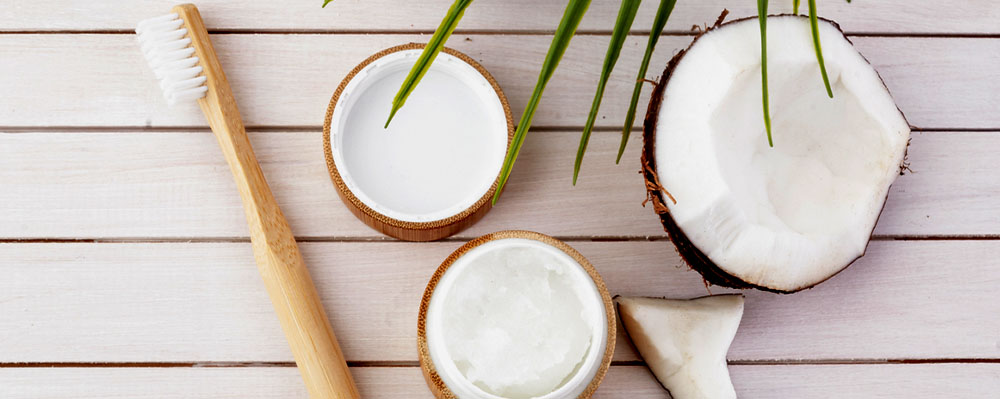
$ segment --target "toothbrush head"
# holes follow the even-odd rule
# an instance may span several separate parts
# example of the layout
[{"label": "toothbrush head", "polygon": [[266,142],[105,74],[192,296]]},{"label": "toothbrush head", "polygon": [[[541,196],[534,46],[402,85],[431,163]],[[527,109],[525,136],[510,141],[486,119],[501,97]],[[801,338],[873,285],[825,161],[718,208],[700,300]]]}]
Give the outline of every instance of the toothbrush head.
[{"label": "toothbrush head", "polygon": [[144,20],[137,25],[136,31],[141,49],[159,81],[168,104],[173,105],[179,102],[196,100],[204,97],[208,89],[206,84],[207,78],[204,74],[190,37],[182,19],[177,12]]}]

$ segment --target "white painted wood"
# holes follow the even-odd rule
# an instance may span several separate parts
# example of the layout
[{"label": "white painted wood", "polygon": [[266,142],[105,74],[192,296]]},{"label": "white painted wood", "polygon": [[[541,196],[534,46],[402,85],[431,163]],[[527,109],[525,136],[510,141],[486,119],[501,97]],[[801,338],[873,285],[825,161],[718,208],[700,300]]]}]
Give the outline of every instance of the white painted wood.
[{"label": "white painted wood", "polygon": [[[0,333],[0,363],[23,362],[288,362],[292,359],[255,268],[248,243],[74,244],[0,244]],[[729,354],[730,360],[825,360],[829,359],[1000,358],[996,332],[1000,330],[1000,302],[993,297],[1000,280],[999,241],[875,241],[868,255],[839,275],[813,289],[790,296],[748,291],[744,319]],[[348,361],[416,361],[415,335],[418,304],[427,280],[442,260],[462,243],[355,242],[351,243],[302,243],[302,250]],[[668,241],[650,242],[571,242],[602,274],[612,295],[688,298],[708,294],[698,274],[682,264]],[[622,336],[617,345],[616,360],[636,360],[631,345]],[[711,293],[727,292],[715,286]]]},{"label": "white painted wood", "polygon": [[[235,187],[213,136],[204,132],[146,132],[96,133],[75,132],[69,133],[0,133],[0,238],[242,237],[248,234]],[[578,132],[537,132],[529,135],[503,198],[483,220],[458,236],[468,238],[497,230],[513,228],[532,229],[559,236],[665,236],[653,210],[641,206],[645,189],[638,173],[639,134],[635,133],[621,165],[614,165],[620,134],[602,131],[593,135],[577,187],[570,184]],[[908,156],[912,171],[897,179],[875,233],[879,235],[1000,235],[1000,208],[996,207],[1000,184],[994,158],[1000,147],[1000,135],[995,132],[915,132]],[[296,235],[303,237],[383,237],[353,217],[337,196],[323,159],[320,133],[309,132],[251,133],[251,139],[273,190]]]},{"label": "white painted wood", "polygon": [[[0,398],[282,398],[306,396],[294,367],[102,367],[74,368],[18,367],[17,362],[288,362],[292,359],[254,266],[248,243],[0,243]],[[0,34],[0,127],[132,127],[127,131],[0,133],[0,238],[246,238],[245,225],[232,181],[212,135],[202,132],[151,132],[142,126],[206,126],[197,109],[167,109],[130,34]],[[1000,304],[992,295],[1000,283],[1000,241],[875,241],[859,263],[815,289],[786,297],[749,291],[745,318],[730,353],[730,360],[768,363],[730,367],[741,398],[988,398],[1000,391],[1000,363],[770,365],[770,363],[898,359],[1000,359]],[[337,32],[341,34],[218,34],[213,36],[249,126],[320,126],[331,92],[354,65],[381,48],[429,38],[451,1],[337,0],[323,11],[318,0],[292,2],[199,0],[210,29],[245,32]],[[924,2],[885,0],[874,2],[820,2],[821,13],[855,33],[890,33],[893,37],[853,36],[852,40],[878,69],[912,125],[929,129],[1000,129],[1000,80],[996,79],[1000,42],[993,37],[923,37],[927,34],[999,34],[1000,6],[989,0]],[[401,362],[408,367],[359,367],[353,371],[366,398],[430,398],[415,363],[415,313],[427,277],[459,243],[347,242],[303,243],[302,248],[350,361]],[[640,141],[634,135],[624,165],[612,165],[618,137],[613,131],[594,134],[578,187],[568,184],[578,132],[564,131],[531,134],[502,203],[460,239],[504,228],[528,228],[559,236],[664,237],[651,211],[638,205],[644,195],[636,163]],[[885,236],[1000,235],[1000,181],[994,167],[1000,141],[998,132],[915,133],[909,156],[913,171],[897,181],[875,234]],[[564,1],[479,0],[472,6],[449,45],[483,62],[505,89],[517,118],[528,99]],[[273,189],[299,237],[380,238],[346,211],[328,180],[318,130],[251,134]],[[684,266],[668,241],[591,242],[570,242],[599,268],[613,294],[691,297],[707,293],[698,275]],[[536,115],[535,126],[564,128],[583,125],[618,2],[595,1],[580,28],[593,34],[575,38]],[[140,19],[164,13],[168,4],[150,0],[104,2],[8,2],[0,16],[0,31],[128,31]],[[614,130],[621,122],[656,1],[646,1],[606,93],[598,125]],[[613,366],[598,398],[667,398],[643,366]],[[667,30],[676,34],[712,20],[724,6],[736,17],[755,14],[753,2],[728,0],[678,4]],[[690,36],[665,36],[654,57],[649,77],[654,77],[675,51],[691,42]],[[627,340],[620,338],[616,360],[637,360]],[[770,5],[773,12],[788,11],[789,1]]]},{"label": "white painted wood", "polygon": [[[7,399],[54,399],[58,398],[99,399],[118,397],[137,399],[304,398],[306,393],[299,382],[297,369],[288,367],[229,367],[225,368],[28,368],[0,369],[0,389],[5,389]],[[729,367],[738,396],[749,398],[801,399],[840,398],[933,398],[978,399],[992,397],[1000,387],[1000,364],[878,364],[874,365],[784,365],[778,366],[736,365]],[[432,398],[417,367],[364,367],[351,369],[364,398]],[[595,399],[625,398],[648,399],[669,397],[644,366],[612,366],[602,385],[596,392]]]},{"label": "white painted wood", "polygon": [[[39,133],[0,134],[0,208],[6,221],[0,224],[0,237],[246,237],[248,233],[236,190],[213,136],[207,133],[72,133],[63,134]],[[569,184],[578,133],[535,133],[528,138],[516,170],[500,204],[463,236],[469,237],[504,228],[529,228],[559,235],[661,234],[663,230],[650,210],[640,206],[644,193],[637,161],[640,143],[636,134],[624,164],[613,165],[619,139],[616,133],[596,133],[578,187]],[[341,202],[329,177],[323,157],[320,133],[251,133],[251,138],[270,184],[295,233],[300,236],[382,236],[356,219]],[[609,218],[589,210],[595,208],[604,209]]]},{"label": "white painted wood", "polygon": [[935,364],[931,365],[811,365],[755,366],[730,366],[731,375],[738,394],[742,398],[955,398],[969,399],[995,397],[1000,384],[1000,364]]},{"label": "white painted wood", "polygon": [[[252,0],[237,2],[218,0],[197,1],[209,29],[286,30],[318,29],[325,30],[398,31],[416,30],[429,31],[437,28],[452,0],[405,2],[390,0],[335,0],[325,9],[321,9],[322,0],[311,0],[277,3],[265,0]],[[951,0],[921,3],[918,7],[908,0],[881,0],[847,4],[843,1],[819,2],[820,15],[837,20],[849,31],[880,32],[997,33],[1000,28],[995,22],[1000,16],[1000,7],[989,0]],[[10,3],[13,8],[0,15],[0,30],[132,29],[139,20],[167,13],[170,4],[152,0],[115,0],[117,1]],[[558,23],[566,2],[521,0],[479,0],[469,7],[458,29],[500,31],[523,30],[553,30]],[[755,3],[741,0],[716,0],[678,3],[667,26],[668,31],[685,32],[694,24],[712,23],[723,8],[728,8],[733,18],[756,15]],[[619,3],[614,1],[593,1],[579,29],[611,31]],[[649,30],[658,1],[645,1],[632,27],[636,30]],[[768,10],[773,13],[791,12],[791,1],[773,2]],[[808,9],[803,3],[801,11]]]},{"label": "white painted wood", "polygon": [[[0,111],[0,126],[206,126],[204,119],[192,106],[168,109],[153,76],[137,48],[132,35],[0,35]],[[352,67],[376,51],[402,43],[427,40],[429,35],[213,35],[213,39],[248,126],[320,126],[333,90]],[[921,128],[1000,128],[1000,113],[989,111],[1000,108],[1000,81],[993,76],[1000,61],[1000,41],[983,38],[853,37],[853,41],[881,73],[910,123]],[[607,36],[583,36],[575,38],[549,85],[534,120],[534,126],[582,126],[586,120],[607,42]],[[528,100],[551,38],[546,35],[455,35],[449,45],[474,57],[493,73],[509,97],[516,119]],[[615,129],[622,124],[645,43],[645,37],[633,36],[628,39],[605,95],[597,125]],[[657,77],[670,55],[691,42],[691,37],[669,36],[662,39],[650,67],[649,77]],[[647,100],[642,99],[641,116]]]}]

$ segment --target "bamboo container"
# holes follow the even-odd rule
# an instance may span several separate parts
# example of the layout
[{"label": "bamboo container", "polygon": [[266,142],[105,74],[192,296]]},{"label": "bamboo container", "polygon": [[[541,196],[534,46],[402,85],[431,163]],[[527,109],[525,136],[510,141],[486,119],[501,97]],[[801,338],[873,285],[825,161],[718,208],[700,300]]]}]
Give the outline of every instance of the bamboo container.
[{"label": "bamboo container", "polygon": [[[332,96],[324,121],[323,144],[329,173],[340,197],[353,214],[367,225],[384,234],[407,241],[431,241],[452,235],[472,225],[490,210],[503,158],[513,137],[514,123],[506,97],[494,78],[476,61],[455,50],[444,48],[427,74],[396,116],[387,131],[383,128],[395,90],[425,45],[412,43],[386,49],[373,55],[354,68],[342,81]],[[465,147],[448,149],[456,143],[465,143]],[[453,123],[467,123],[468,127],[453,127]],[[463,111],[449,112],[454,107]]]},{"label": "bamboo container", "polygon": [[[448,295],[455,289],[458,279],[454,273],[468,273],[471,267],[469,257],[483,256],[491,251],[501,251],[515,247],[534,246],[562,257],[565,264],[572,264],[575,271],[564,271],[566,275],[579,274],[576,281],[592,287],[587,300],[595,306],[585,308],[595,312],[597,327],[594,331],[604,331],[593,336],[588,353],[563,385],[553,391],[537,397],[544,399],[551,399],[573,397],[585,399],[592,397],[609,369],[615,348],[617,328],[617,320],[612,299],[602,278],[592,264],[578,252],[565,243],[550,236],[530,231],[511,230],[491,233],[470,241],[449,255],[432,275],[421,299],[417,323],[417,345],[419,361],[426,381],[432,393],[439,399],[468,398],[492,399],[500,397],[483,391],[464,380],[443,347],[447,339],[441,334],[443,315],[432,316],[432,312],[443,312],[442,298],[435,299],[435,295]],[[539,265],[517,264],[518,267],[539,267]],[[487,251],[473,255],[476,250]],[[449,273],[457,268],[458,272]]]}]

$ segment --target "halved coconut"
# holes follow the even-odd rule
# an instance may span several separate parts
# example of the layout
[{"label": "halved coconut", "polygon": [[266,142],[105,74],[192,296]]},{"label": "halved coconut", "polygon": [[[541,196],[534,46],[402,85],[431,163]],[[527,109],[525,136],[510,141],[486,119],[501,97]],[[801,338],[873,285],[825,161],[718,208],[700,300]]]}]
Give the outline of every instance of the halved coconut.
[{"label": "halved coconut", "polygon": [[911,130],[876,71],[854,47],[834,22],[821,19],[818,30],[834,97],[827,97],[811,40],[808,17],[780,15],[767,18],[769,94],[774,146],[769,147],[761,109],[761,63],[758,19],[752,17],[712,27],[670,61],[652,96],[644,127],[643,169],[650,197],[664,226],[683,258],[713,284],[738,288],[755,288],[778,292],[795,292],[825,281],[863,255],[892,183],[900,173]]},{"label": "halved coconut", "polygon": [[683,300],[638,297],[634,298],[621,297],[616,299],[623,326],[641,356],[659,381],[674,399],[716,399],[737,398],[729,375],[726,356],[741,321],[744,305],[744,296],[737,294],[726,294]]}]

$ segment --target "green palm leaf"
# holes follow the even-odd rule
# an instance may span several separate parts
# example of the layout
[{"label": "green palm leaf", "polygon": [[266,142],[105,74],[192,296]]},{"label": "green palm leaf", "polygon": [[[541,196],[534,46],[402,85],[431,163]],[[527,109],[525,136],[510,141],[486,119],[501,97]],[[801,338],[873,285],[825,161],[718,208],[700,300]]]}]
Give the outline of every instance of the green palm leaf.
[{"label": "green palm leaf", "polygon": [[424,49],[402,84],[400,89],[393,100],[391,112],[385,124],[386,128],[398,110],[402,107],[410,93],[414,90],[420,80],[424,76],[450,36],[457,26],[463,15],[466,8],[471,4],[473,0],[456,0]]},{"label": "green palm leaf", "polygon": [[511,172],[519,151],[532,122],[533,116],[545,87],[553,74],[568,46],[589,6],[591,0],[569,0],[561,21],[556,30],[540,72],[539,77],[531,97],[520,119],[510,148],[504,162],[496,191],[492,200],[495,205]]},{"label": "green palm leaf", "polygon": [[635,18],[641,0],[622,0],[617,19],[604,61],[602,70],[591,109],[585,126],[582,135],[574,167],[573,184],[576,184],[583,158],[601,103],[606,84],[612,72],[619,57],[622,47]]},{"label": "green palm leaf", "polygon": [[799,12],[799,10],[800,0],[793,0],[793,13],[797,15]]},{"label": "green palm leaf", "polygon": [[674,7],[676,0],[661,0],[652,26],[642,62],[640,66],[629,107],[627,111],[622,133],[622,138],[616,160],[616,164],[620,163],[621,158],[623,154],[628,141],[634,120],[637,107],[645,77],[654,49],[661,34]]},{"label": "green palm leaf", "polygon": [[833,99],[833,95],[825,65],[821,47],[818,26],[818,21],[815,0],[808,0],[809,12],[809,17],[814,47],[822,78],[829,97]]},{"label": "green palm leaf", "polygon": [[768,86],[767,69],[766,46],[767,42],[766,37],[766,20],[767,16],[768,0],[758,0],[758,15],[760,26],[761,58],[762,92],[763,116],[765,124],[769,146],[773,148],[773,143],[771,131],[771,124],[769,112]]}]

